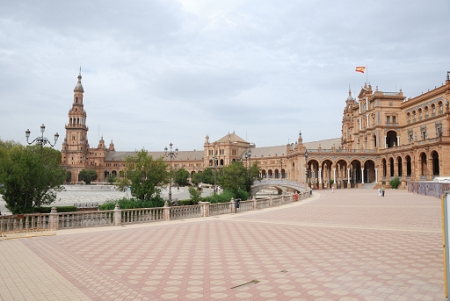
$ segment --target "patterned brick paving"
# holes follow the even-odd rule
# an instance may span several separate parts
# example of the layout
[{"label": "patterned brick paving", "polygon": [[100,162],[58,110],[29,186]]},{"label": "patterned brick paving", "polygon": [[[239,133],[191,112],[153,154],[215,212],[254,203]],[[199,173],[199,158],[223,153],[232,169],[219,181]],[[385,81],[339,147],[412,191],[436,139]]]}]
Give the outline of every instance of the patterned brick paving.
[{"label": "patterned brick paving", "polygon": [[385,198],[378,197],[373,190],[338,190],[333,193],[322,191],[313,200],[282,207],[216,217],[159,223],[129,227],[59,231],[56,236],[12,241],[0,241],[1,264],[7,264],[0,272],[0,300],[12,300],[48,299],[55,300],[314,300],[318,301],[385,300],[444,300],[440,207],[440,200],[396,191],[387,191]]}]

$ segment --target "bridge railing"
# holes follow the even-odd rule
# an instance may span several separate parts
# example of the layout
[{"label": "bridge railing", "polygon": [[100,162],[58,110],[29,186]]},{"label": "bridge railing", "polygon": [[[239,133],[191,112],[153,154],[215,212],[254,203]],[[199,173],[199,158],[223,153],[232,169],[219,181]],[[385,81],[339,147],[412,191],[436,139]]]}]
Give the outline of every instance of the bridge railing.
[{"label": "bridge railing", "polygon": [[[117,204],[115,210],[95,211],[69,212],[57,213],[56,207],[53,207],[51,213],[47,214],[35,213],[37,214],[23,214],[4,216],[0,216],[0,233],[19,230],[36,229],[49,229],[53,230],[108,226],[117,226],[125,224],[132,224],[174,220],[202,217],[214,216],[225,214],[256,210],[284,205],[297,201],[293,195],[286,195],[282,196],[272,197],[258,200],[254,198],[252,200],[240,201],[238,209],[233,198],[229,202],[212,204],[208,202],[201,202],[197,205],[185,206],[168,206],[153,208],[121,209]],[[298,201],[310,197],[309,192],[303,192],[298,195]]]}]

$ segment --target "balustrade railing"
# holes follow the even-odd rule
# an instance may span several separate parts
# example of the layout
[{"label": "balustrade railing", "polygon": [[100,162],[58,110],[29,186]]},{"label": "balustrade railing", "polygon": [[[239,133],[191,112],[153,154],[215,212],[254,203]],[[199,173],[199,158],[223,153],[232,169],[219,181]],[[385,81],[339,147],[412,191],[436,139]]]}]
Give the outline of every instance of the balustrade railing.
[{"label": "balustrade railing", "polygon": [[[114,210],[96,211],[68,212],[57,213],[55,207],[53,207],[51,213],[47,214],[35,213],[37,214],[20,214],[16,215],[0,216],[0,233],[5,232],[21,230],[38,229],[47,229],[52,230],[121,225],[122,224],[131,224],[173,220],[188,218],[203,217],[247,211],[255,210],[284,205],[295,201],[293,195],[286,195],[257,200],[255,199],[243,201],[239,202],[239,208],[236,208],[235,200],[231,198],[231,202],[211,204],[207,202],[200,202],[198,205],[149,208],[126,209],[122,210],[117,206]],[[303,192],[298,195],[298,201],[310,197],[310,192]]]}]

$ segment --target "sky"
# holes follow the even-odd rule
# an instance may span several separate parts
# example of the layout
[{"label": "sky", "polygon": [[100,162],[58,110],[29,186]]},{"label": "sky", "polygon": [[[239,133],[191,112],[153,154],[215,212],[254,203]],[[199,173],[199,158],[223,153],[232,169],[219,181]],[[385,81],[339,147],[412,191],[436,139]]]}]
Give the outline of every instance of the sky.
[{"label": "sky", "polygon": [[[215,141],[232,132],[257,146],[275,146],[295,142],[301,130],[304,142],[341,137],[342,112],[350,89],[356,96],[366,81],[385,92],[402,91],[406,97],[414,97],[444,83],[450,64],[450,0],[413,1],[309,0],[301,1],[229,0],[206,0],[64,1],[0,1],[0,139],[26,143],[25,130],[30,129],[32,139],[40,135],[39,126],[45,124],[45,136],[52,140],[55,132],[61,134],[55,148],[61,149],[80,66],[84,91],[84,107],[87,113],[88,139],[91,147],[96,147],[102,135],[107,145],[113,140],[117,151],[132,151],[144,148],[150,151],[161,151],[171,143],[180,150],[202,150],[206,135]],[[368,73],[362,74],[354,71],[356,66],[367,66]]]}]

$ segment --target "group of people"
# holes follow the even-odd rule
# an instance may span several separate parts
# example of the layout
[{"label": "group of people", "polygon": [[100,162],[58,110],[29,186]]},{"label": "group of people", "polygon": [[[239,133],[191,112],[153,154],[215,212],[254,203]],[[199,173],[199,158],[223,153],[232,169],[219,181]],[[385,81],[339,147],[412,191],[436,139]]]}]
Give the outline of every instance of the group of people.
[{"label": "group of people", "polygon": [[215,193],[220,194],[221,190],[221,187],[218,185],[216,185],[214,189],[215,189]]},{"label": "group of people", "polygon": [[383,185],[381,188],[378,188],[378,194],[380,197],[384,197],[385,193],[385,189]]}]

